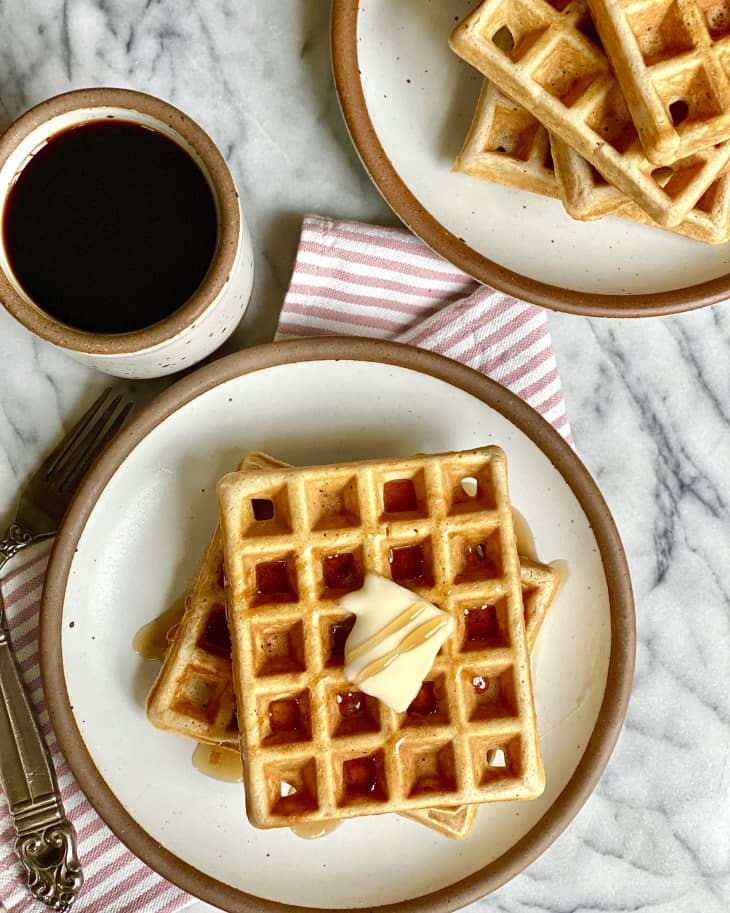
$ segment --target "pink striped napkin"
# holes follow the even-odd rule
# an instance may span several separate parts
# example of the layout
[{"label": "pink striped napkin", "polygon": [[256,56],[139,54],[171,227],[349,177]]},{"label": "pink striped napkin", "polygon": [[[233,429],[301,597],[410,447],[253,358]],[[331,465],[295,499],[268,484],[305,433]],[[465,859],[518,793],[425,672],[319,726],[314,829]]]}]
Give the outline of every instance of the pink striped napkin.
[{"label": "pink striped napkin", "polygon": [[[61,753],[50,725],[42,691],[38,657],[38,630],[39,608],[50,543],[29,548],[23,563],[7,575],[0,585],[17,659],[56,769],[65,809],[77,832],[79,853],[85,876],[85,883],[73,909],[82,913],[172,913],[192,902],[192,898],[155,873],[123,846],[101,820],[78,787]],[[0,790],[0,906],[10,913],[40,913],[49,909],[34,899],[27,889],[24,873],[14,851],[15,832],[4,796]]]},{"label": "pink striped napkin", "polygon": [[[307,216],[304,223],[292,279],[281,314],[278,338],[320,335],[359,335],[407,342],[451,357],[494,377],[533,406],[569,441],[570,432],[545,312],[480,285],[440,258],[407,231]],[[37,646],[38,612],[49,545],[38,547],[0,584],[16,653],[56,767],[67,813],[76,827],[86,882],[74,909],[84,913],[174,913],[193,899],[161,878],[128,851],[103,824],[77,786],[51,732],[41,688]],[[0,902],[9,913],[41,913],[45,908],[30,896],[13,849],[15,835],[5,801],[0,792]]]},{"label": "pink striped napkin", "polygon": [[545,311],[481,285],[457,269],[404,229],[384,228],[351,221],[336,221],[312,215],[305,217],[292,279],[282,310],[277,338],[323,335],[355,335],[389,339],[414,345],[451,357],[492,377],[521,397],[546,418],[569,441],[570,430]]}]

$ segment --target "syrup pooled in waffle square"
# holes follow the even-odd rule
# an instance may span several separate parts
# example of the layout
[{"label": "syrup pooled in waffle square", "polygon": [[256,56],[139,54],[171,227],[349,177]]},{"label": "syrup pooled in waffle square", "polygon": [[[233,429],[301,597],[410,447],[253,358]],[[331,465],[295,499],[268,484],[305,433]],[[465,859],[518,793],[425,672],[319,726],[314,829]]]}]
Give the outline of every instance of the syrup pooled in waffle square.
[{"label": "syrup pooled in waffle square", "polygon": [[[476,177],[552,197],[561,197],[568,215],[579,220],[592,220],[610,214],[659,228],[648,215],[622,192],[608,183],[593,166],[566,144],[549,133],[532,114],[502,93],[489,80],[485,80],[466,141],[455,162],[454,169]],[[730,166],[725,166],[720,176],[716,178],[683,221],[670,231],[707,243],[723,243],[730,239]],[[548,143],[551,155],[544,151]]]},{"label": "syrup pooled in waffle square", "polygon": [[667,164],[727,140],[730,136],[730,2],[726,0],[588,0],[593,18],[628,104],[648,158],[658,164]]},{"label": "syrup pooled in waffle square", "polygon": [[596,168],[605,179],[637,203],[658,224],[669,228],[680,223],[730,160],[730,141],[702,150],[666,166],[657,166],[646,157],[619,85],[597,37],[584,0],[485,0],[453,30],[450,41],[452,49],[537,118],[555,137],[568,144]]},{"label": "syrup pooled in waffle square", "polygon": [[[516,548],[507,485],[506,457],[499,447],[457,453],[321,467],[230,474],[219,481],[218,492],[228,586],[229,620],[249,819],[262,827],[495,800],[534,798],[544,790],[544,775],[537,735]],[[390,578],[453,615],[457,629],[438,655],[420,699],[400,715],[356,689],[342,675],[343,646],[354,621],[339,608],[338,599],[362,586],[366,571]],[[476,479],[476,493],[470,497],[461,481]]]}]

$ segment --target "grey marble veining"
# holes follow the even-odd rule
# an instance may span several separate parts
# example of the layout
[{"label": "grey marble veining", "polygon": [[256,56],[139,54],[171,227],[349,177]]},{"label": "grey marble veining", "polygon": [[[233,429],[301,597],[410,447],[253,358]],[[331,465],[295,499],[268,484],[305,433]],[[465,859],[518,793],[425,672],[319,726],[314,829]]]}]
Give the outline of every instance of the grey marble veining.
[{"label": "grey marble veining", "polygon": [[[636,596],[639,640],[635,685],[626,725],[600,786],[565,833],[527,872],[471,909],[514,913],[651,911],[655,913],[723,913],[730,908],[730,476],[730,304],[682,316],[637,322],[549,316],[577,449],[602,488],[617,521],[630,560]],[[395,220],[370,183],[348,140],[331,83],[328,41],[329,5],[322,0],[296,0],[275,4],[242,0],[145,0],[0,0],[0,129],[33,103],[65,89],[106,84],[151,91],[183,107],[208,130],[228,159],[241,192],[257,255],[254,301],[227,351],[271,339],[293,260],[301,217],[307,210],[395,225]],[[37,341],[0,311],[0,524],[9,520],[15,492],[79,409],[106,381]],[[142,402],[165,384],[140,384],[135,392]]]}]

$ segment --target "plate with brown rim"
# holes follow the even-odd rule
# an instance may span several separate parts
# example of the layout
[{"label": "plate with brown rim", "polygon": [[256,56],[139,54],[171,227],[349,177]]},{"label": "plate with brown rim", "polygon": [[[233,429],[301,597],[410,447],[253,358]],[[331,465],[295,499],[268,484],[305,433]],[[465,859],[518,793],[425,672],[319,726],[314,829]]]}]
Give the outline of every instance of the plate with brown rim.
[{"label": "plate with brown rim", "polygon": [[465,138],[482,81],[480,74],[449,51],[448,38],[454,24],[476,5],[476,0],[445,0],[436,4],[422,0],[334,0],[332,10],[332,54],[335,82],[342,111],[353,142],[368,173],[392,209],[413,232],[452,263],[483,283],[519,298],[556,310],[594,316],[648,316],[686,311],[726,299],[730,293],[730,244],[708,245],[614,217],[582,223],[569,218],[558,201],[451,172],[452,164]]},{"label": "plate with brown rim", "polygon": [[[597,486],[567,443],[530,407],[487,377],[438,355],[392,343],[332,338],[273,344],[235,354],[195,372],[165,392],[131,423],[91,471],[71,506],[53,548],[42,607],[41,654],[43,678],[54,728],[73,773],[101,816],[130,849],[169,880],[227,911],[315,910],[450,911],[482,896],[518,873],[552,843],[589,796],[609,759],[626,711],[632,679],[635,642],[633,602],[627,564],[617,530]],[[155,729],[145,720],[144,699],[159,666],[134,654],[134,634],[183,595],[216,520],[214,484],[248,450],[262,450],[290,463],[307,464],[468,448],[498,442],[508,455],[513,503],[528,519],[541,560],[561,559],[564,584],[548,614],[533,660],[536,702],[547,780],[545,795],[530,802],[503,802],[481,807],[472,835],[457,843],[393,814],[354,819],[320,840],[302,840],[286,829],[258,830],[247,823],[241,785],[204,778],[191,764],[193,742]]]}]

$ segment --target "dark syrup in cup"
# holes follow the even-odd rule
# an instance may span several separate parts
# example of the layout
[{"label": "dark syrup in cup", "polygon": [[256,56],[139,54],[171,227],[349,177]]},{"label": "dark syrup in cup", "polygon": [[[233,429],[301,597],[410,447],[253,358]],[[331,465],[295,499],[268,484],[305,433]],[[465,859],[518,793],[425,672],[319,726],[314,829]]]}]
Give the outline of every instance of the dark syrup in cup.
[{"label": "dark syrup in cup", "polygon": [[203,172],[183,148],[162,133],[130,121],[108,119],[89,122],[58,133],[36,151],[17,176],[8,194],[2,217],[2,236],[8,260],[16,279],[34,303],[53,318],[73,328],[93,333],[116,334],[139,330],[159,322],[181,307],[197,291],[213,260],[217,242],[217,214],[214,196]]}]

